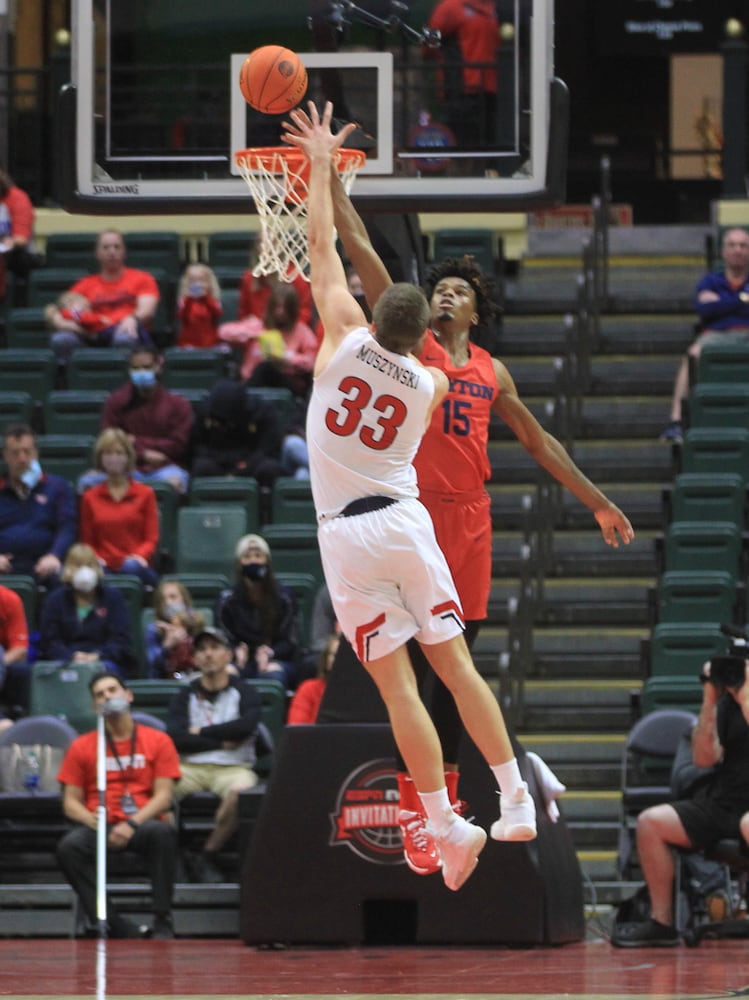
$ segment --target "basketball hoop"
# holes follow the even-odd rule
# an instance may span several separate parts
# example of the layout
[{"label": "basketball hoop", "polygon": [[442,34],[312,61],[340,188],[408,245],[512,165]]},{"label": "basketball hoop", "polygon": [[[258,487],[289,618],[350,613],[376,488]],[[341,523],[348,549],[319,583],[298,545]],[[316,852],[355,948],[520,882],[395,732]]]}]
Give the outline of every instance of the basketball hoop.
[{"label": "basketball hoop", "polygon": [[[287,282],[299,275],[308,281],[307,201],[310,166],[303,152],[291,147],[267,147],[243,150],[235,153],[235,161],[241,175],[247,184],[257,207],[263,237],[258,262],[252,271],[255,276],[279,273]],[[349,193],[357,173],[366,161],[366,153],[355,149],[338,149],[333,161],[345,190]]]}]

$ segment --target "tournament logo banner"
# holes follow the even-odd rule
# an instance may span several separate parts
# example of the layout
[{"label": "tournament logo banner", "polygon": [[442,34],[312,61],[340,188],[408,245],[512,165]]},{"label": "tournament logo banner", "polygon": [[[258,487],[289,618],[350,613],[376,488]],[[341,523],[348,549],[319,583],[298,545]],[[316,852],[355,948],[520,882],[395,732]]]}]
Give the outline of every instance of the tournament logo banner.
[{"label": "tournament logo banner", "polygon": [[393,865],[405,863],[402,840],[398,823],[399,807],[399,793],[392,757],[366,762],[348,774],[342,782],[337,793],[335,811],[330,814],[331,826],[330,846],[346,846],[362,859],[374,864]]},{"label": "tournament logo banner", "polygon": [[722,37],[722,24],[730,12],[724,3],[707,3],[696,0],[606,0],[595,5],[597,49],[602,53],[653,55],[672,52],[715,52]]}]

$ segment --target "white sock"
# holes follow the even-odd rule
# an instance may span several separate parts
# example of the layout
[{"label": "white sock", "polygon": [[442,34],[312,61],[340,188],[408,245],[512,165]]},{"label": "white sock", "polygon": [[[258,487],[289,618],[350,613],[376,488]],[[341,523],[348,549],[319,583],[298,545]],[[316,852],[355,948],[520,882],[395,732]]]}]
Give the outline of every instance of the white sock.
[{"label": "white sock", "polygon": [[430,827],[436,837],[445,835],[456,818],[451,806],[448,795],[447,788],[443,787],[437,791],[428,793],[419,793],[419,797],[423,805]]},{"label": "white sock", "polygon": [[512,759],[504,763],[491,766],[491,770],[494,775],[501,794],[511,796],[520,788],[525,786],[518,767],[517,759],[513,757]]}]

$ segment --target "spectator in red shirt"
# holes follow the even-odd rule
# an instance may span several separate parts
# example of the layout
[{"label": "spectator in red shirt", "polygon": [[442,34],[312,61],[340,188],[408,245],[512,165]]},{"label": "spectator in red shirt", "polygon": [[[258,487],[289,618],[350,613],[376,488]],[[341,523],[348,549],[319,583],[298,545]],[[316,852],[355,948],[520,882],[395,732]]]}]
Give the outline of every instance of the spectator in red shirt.
[{"label": "spectator in red shirt", "polygon": [[[123,680],[108,671],[93,676],[89,686],[96,709],[105,716],[106,744],[106,804],[108,852],[135,852],[147,861],[153,888],[153,928],[141,927],[120,915],[109,900],[107,904],[108,936],[123,938],[151,937],[174,938],[171,912],[177,853],[176,827],[164,818],[171,808],[175,782],[180,778],[179,759],[172,740],[165,732],[135,722],[131,713],[132,693]],[[96,864],[98,790],[97,785],[97,734],[95,730],[75,738],[64,757],[58,776],[63,788],[63,808],[66,818],[76,825],[58,843],[57,857],[64,874],[76,892],[91,926],[95,928],[97,919]]]},{"label": "spectator in red shirt", "polygon": [[57,306],[48,307],[47,318],[54,330],[51,339],[51,346],[63,363],[78,346],[96,347],[121,346],[132,346],[135,340],[151,347],[149,328],[155,315],[160,295],[156,279],[149,273],[125,266],[126,251],[124,237],[118,230],[106,230],[97,237],[95,255],[100,267],[99,273],[85,276],[75,283],[69,290],[87,297],[93,311],[108,314],[112,324],[103,330],[90,331],[75,319],[66,318]]},{"label": "spectator in red shirt", "polygon": [[[194,417],[193,407],[185,397],[167,390],[160,382],[163,366],[163,358],[155,349],[137,345],[130,355],[128,382],[113,392],[104,403],[101,421],[102,429],[119,428],[127,434],[135,450],[136,462],[132,477],[137,483],[167,482],[180,493],[185,493],[190,482],[186,467]],[[80,477],[77,488],[81,494],[107,477],[104,472],[93,470]]]},{"label": "spectator in red shirt", "polygon": [[500,28],[494,0],[438,0],[429,19],[428,26],[441,32],[442,43],[439,49],[426,49],[425,54],[439,59],[442,67],[442,95],[445,101],[446,123],[458,138],[462,148],[485,148],[495,142],[498,78],[496,64],[500,38]]},{"label": "spectator in red shirt", "polygon": [[312,724],[316,721],[322,699],[338,648],[341,636],[334,634],[329,637],[319,659],[317,676],[301,682],[290,703],[287,721],[288,725],[307,724]]},{"label": "spectator in red shirt", "polygon": [[94,450],[94,466],[106,474],[106,479],[88,490],[81,496],[80,513],[80,540],[92,547],[106,572],[138,575],[145,585],[154,587],[158,582],[158,575],[151,565],[157,549],[159,537],[158,507],[153,489],[148,485],[134,481],[132,477],[135,464],[135,448],[128,435],[122,429],[110,428],[102,432],[97,439]]},{"label": "spectator in red shirt", "polygon": [[[241,321],[252,317],[262,320],[265,314],[269,298],[274,288],[280,283],[285,281],[280,274],[266,275],[255,275],[253,272],[262,251],[262,236],[258,236],[252,249],[250,266],[243,276],[240,287],[240,297],[238,313]],[[308,325],[312,325],[313,309],[309,283],[302,276],[298,275],[289,282],[297,291],[299,298],[299,319]]]},{"label": "spectator in red shirt", "polygon": [[[30,666],[27,659],[29,642],[27,622],[23,603],[19,595],[7,587],[0,586],[0,699],[13,715],[27,714],[29,707],[29,694]],[[0,712],[0,731],[8,726],[6,721]]]},{"label": "spectator in red shirt", "polygon": [[[36,263],[36,256],[33,252],[32,243],[35,214],[31,200],[26,192],[16,186],[4,168],[0,165],[0,251],[2,263],[0,267],[0,299],[4,298],[6,285],[5,274],[6,268],[24,283],[29,271]],[[15,305],[25,304],[24,294],[26,290],[22,290],[15,295]]]},{"label": "spectator in red shirt", "polygon": [[219,283],[213,270],[204,263],[190,264],[183,273],[178,290],[177,315],[179,327],[177,346],[185,348],[211,348],[218,344],[218,323],[222,313],[221,297]]}]

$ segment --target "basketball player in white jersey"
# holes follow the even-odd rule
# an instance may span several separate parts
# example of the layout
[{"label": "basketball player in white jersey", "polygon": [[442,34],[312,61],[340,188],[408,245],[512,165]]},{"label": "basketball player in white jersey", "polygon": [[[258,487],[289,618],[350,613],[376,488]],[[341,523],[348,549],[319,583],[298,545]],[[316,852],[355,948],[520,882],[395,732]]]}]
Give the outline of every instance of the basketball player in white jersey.
[{"label": "basketball player in white jersey", "polygon": [[351,131],[350,125],[331,135],[332,104],[326,104],[322,118],[311,102],[308,115],[298,110],[290,113],[295,126],[283,138],[304,151],[310,162],[308,225],[311,290],[325,333],[316,361],[307,425],[311,483],[319,525],[319,541],[326,580],[340,626],[376,684],[386,705],[396,742],[416,786],[441,855],[443,878],[449,889],[457,890],[473,872],[487,834],[455,813],[449,802],[438,735],[419,695],[405,643],[415,636],[432,666],[454,696],[465,727],[493,771],[502,796],[502,817],[492,825],[492,837],[501,840],[528,840],[536,836],[535,807],[517,766],[498,703],[473,663],[463,637],[463,619],[459,599],[427,511],[419,501],[413,459],[432,414],[449,389],[445,374],[423,366],[412,353],[425,333],[430,307],[421,291],[406,283],[388,287],[375,306],[371,331],[359,304],[348,290],[344,269],[335,247],[330,177],[332,156]]}]

